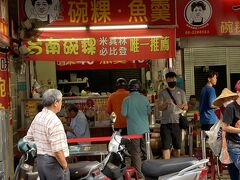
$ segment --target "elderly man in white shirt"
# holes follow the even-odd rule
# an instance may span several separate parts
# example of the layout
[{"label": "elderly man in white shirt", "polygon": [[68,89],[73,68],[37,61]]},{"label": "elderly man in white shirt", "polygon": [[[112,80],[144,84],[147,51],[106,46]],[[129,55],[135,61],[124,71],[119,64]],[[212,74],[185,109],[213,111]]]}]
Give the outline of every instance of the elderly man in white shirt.
[{"label": "elderly man in white shirt", "polygon": [[55,89],[49,89],[44,92],[42,99],[42,104],[44,108],[36,115],[29,128],[27,134],[23,139],[34,141],[37,147],[37,167],[40,179],[43,180],[70,180],[68,165],[66,159],[69,155],[69,151],[68,147],[67,140],[63,125],[59,118],[55,115],[61,110],[62,104],[62,94],[59,90]]}]

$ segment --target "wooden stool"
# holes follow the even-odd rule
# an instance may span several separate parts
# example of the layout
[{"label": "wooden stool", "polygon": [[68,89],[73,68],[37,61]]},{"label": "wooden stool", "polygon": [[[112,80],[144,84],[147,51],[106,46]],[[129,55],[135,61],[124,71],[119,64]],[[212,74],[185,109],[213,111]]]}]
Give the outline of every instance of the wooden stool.
[{"label": "wooden stool", "polygon": [[137,180],[138,180],[138,178],[136,170],[134,167],[128,167],[125,172],[124,175],[124,179],[127,180],[131,180],[133,178]]}]

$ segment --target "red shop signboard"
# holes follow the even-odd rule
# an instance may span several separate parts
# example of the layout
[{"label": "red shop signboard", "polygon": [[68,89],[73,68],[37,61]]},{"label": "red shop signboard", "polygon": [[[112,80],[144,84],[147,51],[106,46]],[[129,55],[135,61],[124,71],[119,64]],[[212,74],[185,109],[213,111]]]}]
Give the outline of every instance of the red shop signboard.
[{"label": "red shop signboard", "polygon": [[213,0],[182,0],[177,2],[177,7],[178,11],[177,18],[178,20],[177,37],[198,36],[208,36],[231,35],[240,35],[240,1],[234,0],[223,0],[219,1]]},{"label": "red shop signboard", "polygon": [[116,69],[133,68],[137,68],[148,67],[148,64],[146,60],[138,60],[134,61],[62,61],[56,62],[56,69],[57,71],[72,70],[77,70],[102,69]]},{"label": "red shop signboard", "polygon": [[65,26],[69,25],[73,26],[92,25],[136,24],[163,25],[176,25],[175,10],[176,6],[175,4],[175,0],[125,0],[121,1],[113,0],[52,0],[52,3],[46,3],[49,1],[39,1],[37,2],[29,0],[19,0],[19,9],[21,21],[24,21],[26,18],[31,19],[35,19],[41,21],[50,21],[50,26]]},{"label": "red shop signboard", "polygon": [[119,32],[120,31],[72,31],[68,33],[58,32],[60,31],[50,32],[43,32],[37,39],[29,41],[24,41],[31,54],[26,58],[29,60],[63,61],[122,61],[145,60],[151,59],[172,58],[176,56],[175,33],[175,29],[147,29],[145,30],[127,30]]},{"label": "red shop signboard", "polygon": [[0,109],[8,109],[10,104],[9,93],[9,78],[8,65],[7,61],[6,54],[2,53],[0,53]]}]

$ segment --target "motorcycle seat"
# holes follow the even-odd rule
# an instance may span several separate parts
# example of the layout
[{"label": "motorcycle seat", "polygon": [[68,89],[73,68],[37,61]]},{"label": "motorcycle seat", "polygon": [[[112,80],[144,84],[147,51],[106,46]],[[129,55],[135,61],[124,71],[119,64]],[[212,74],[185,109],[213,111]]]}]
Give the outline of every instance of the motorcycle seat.
[{"label": "motorcycle seat", "polygon": [[90,170],[94,170],[95,168],[93,167],[98,167],[99,164],[101,164],[97,161],[80,161],[82,162],[73,163],[69,163],[68,165],[70,173],[71,180],[72,179],[78,179],[78,178],[86,176],[89,172]]},{"label": "motorcycle seat", "polygon": [[159,159],[149,160],[145,160],[142,165],[142,173],[143,173],[145,177],[157,177],[162,176],[168,174],[175,173],[198,162],[198,161],[196,158],[192,157],[182,157],[178,158],[172,158],[167,160]]}]

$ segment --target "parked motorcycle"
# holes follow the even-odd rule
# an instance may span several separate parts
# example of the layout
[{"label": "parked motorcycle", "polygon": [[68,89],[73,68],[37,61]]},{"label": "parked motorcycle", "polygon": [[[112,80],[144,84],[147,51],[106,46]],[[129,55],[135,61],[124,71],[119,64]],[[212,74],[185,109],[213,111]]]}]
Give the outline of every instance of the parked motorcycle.
[{"label": "parked motorcycle", "polygon": [[126,170],[125,159],[125,155],[129,156],[129,154],[127,151],[127,146],[129,145],[130,141],[130,140],[121,136],[119,131],[115,131],[114,128],[114,124],[116,120],[117,117],[115,113],[113,113],[115,112],[111,113],[110,117],[112,124],[113,135],[112,136],[110,141],[108,145],[108,151],[109,153],[103,161],[103,168],[102,172],[108,177],[112,179],[116,179],[120,180],[124,179],[124,175]]},{"label": "parked motorcycle", "polygon": [[[37,180],[39,179],[38,174],[36,167],[36,161],[35,161],[37,154],[37,149],[35,144],[31,142],[21,139],[18,143],[18,147],[19,151],[23,154],[21,158],[15,171],[14,178],[14,180],[18,180],[22,179],[27,180]],[[96,180],[109,180],[101,171],[102,164],[97,161],[80,161],[82,162],[73,163],[69,163],[70,179],[77,180],[77,179]]]},{"label": "parked motorcycle", "polygon": [[[101,163],[97,161],[82,161],[75,163],[69,163],[68,165],[70,173],[70,179],[73,180],[85,179],[88,180],[105,180],[116,179],[120,180],[123,179],[123,174],[125,173],[126,167],[124,163],[124,157],[126,153],[126,146],[131,140],[124,138],[120,136],[119,132],[115,131],[114,132],[108,145],[108,154],[104,160]],[[31,142],[21,139],[18,143],[18,147],[19,151],[23,154],[15,171],[14,180],[18,180],[22,179],[27,180],[34,180],[38,179],[38,173],[36,167],[35,161],[37,154],[37,149],[35,144]],[[112,124],[114,124],[116,117],[113,113],[112,116]]]},{"label": "parked motorcycle", "polygon": [[173,158],[166,160],[161,159],[149,160],[145,160],[142,165],[142,171],[144,175],[146,180],[197,180],[202,180],[206,178],[207,177],[208,167],[204,165],[210,160],[206,159],[199,160],[193,157],[181,157],[179,158]]}]

